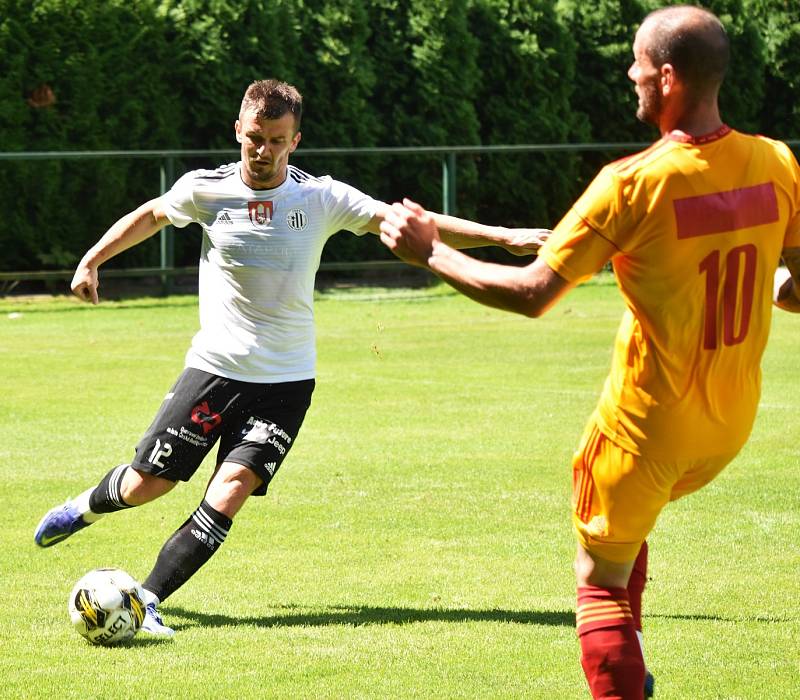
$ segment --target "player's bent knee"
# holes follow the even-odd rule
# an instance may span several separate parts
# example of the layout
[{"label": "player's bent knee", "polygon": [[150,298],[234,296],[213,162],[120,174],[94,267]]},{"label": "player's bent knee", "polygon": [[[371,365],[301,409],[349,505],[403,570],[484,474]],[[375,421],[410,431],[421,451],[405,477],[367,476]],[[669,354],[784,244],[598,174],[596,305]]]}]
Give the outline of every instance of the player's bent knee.
[{"label": "player's bent knee", "polygon": [[256,473],[246,466],[231,462],[224,462],[217,470],[208,487],[205,497],[207,502],[214,508],[232,519],[253,491],[262,485],[263,481]]},{"label": "player's bent knee", "polygon": [[171,490],[175,486],[175,482],[145,472],[141,472],[132,467],[127,469],[123,477],[120,487],[121,496],[125,503],[132,506],[142,505],[158,498]]},{"label": "player's bent knee", "polygon": [[609,561],[590,552],[579,545],[577,551],[574,567],[578,586],[596,586],[607,588],[627,587],[634,561],[621,563]]}]

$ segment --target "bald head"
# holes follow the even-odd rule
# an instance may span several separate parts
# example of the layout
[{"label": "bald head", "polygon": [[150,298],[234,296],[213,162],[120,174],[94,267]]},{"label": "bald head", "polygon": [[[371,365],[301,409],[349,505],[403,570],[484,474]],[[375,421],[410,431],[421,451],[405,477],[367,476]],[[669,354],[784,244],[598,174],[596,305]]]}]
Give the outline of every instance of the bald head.
[{"label": "bald head", "polygon": [[681,5],[663,8],[655,11],[646,17],[639,30],[646,52],[657,69],[667,63],[672,65],[678,77],[697,98],[716,96],[728,66],[730,50],[728,37],[722,24],[713,13],[695,6]]}]

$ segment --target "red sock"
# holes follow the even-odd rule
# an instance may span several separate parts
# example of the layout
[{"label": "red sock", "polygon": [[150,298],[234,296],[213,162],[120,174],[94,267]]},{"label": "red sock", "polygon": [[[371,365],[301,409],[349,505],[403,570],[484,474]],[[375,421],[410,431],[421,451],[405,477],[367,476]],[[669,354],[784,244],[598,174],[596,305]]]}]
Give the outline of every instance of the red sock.
[{"label": "red sock", "polygon": [[582,653],[581,663],[593,697],[597,700],[643,700],[645,669],[626,589],[620,588],[606,589],[592,586],[578,588],[577,627]]},{"label": "red sock", "polygon": [[645,588],[647,575],[648,551],[648,546],[646,540],[642,545],[634,564],[627,588],[631,611],[636,629],[642,631],[641,613],[642,605],[642,595]]}]

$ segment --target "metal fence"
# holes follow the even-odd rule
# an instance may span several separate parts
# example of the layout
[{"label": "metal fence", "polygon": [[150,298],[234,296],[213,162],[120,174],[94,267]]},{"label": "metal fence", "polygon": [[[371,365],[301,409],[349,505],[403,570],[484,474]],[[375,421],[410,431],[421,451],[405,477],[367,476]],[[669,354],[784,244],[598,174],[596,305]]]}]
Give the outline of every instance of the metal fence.
[{"label": "metal fence", "polygon": [[[442,190],[442,213],[456,215],[457,171],[457,157],[467,155],[494,154],[590,152],[594,151],[623,152],[640,150],[649,146],[650,142],[606,142],[602,143],[503,145],[485,146],[393,147],[335,148],[303,148],[294,152],[292,159],[308,156],[405,156],[432,155],[441,158]],[[0,152],[0,161],[119,159],[147,159],[160,161],[160,192],[165,193],[174,182],[176,160],[188,158],[230,156],[239,157],[239,149],[191,150],[68,151]],[[103,274],[107,277],[160,277],[165,292],[169,290],[171,279],[177,275],[193,274],[197,267],[174,267],[174,231],[170,225],[160,231],[160,265],[152,268],[106,269]],[[73,270],[0,272],[0,293],[9,291],[21,281],[72,279]],[[390,268],[403,264],[398,261],[362,261],[358,262],[329,262],[320,264],[320,271],[355,271]],[[785,141],[796,153],[800,145],[800,140]]]}]

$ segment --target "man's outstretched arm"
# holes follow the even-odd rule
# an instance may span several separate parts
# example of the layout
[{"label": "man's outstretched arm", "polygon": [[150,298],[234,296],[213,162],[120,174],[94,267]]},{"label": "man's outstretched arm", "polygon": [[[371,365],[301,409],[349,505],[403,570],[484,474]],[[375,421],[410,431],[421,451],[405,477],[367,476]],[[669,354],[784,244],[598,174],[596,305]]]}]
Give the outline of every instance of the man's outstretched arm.
[{"label": "man's outstretched arm", "polygon": [[129,248],[134,246],[152,236],[169,222],[164,211],[161,198],[156,198],[143,204],[135,210],[127,214],[114,223],[95,245],[90,248],[77,266],[71,285],[72,292],[82,300],[98,304],[98,267],[109,259]]},{"label": "man's outstretched arm", "polygon": [[[510,228],[499,226],[492,226],[448,215],[432,212],[428,212],[437,227],[441,240],[449,246],[456,249],[495,246],[503,247],[510,252],[519,256],[535,254],[548,238],[552,231],[542,228]],[[381,202],[381,207],[368,225],[368,230],[375,234],[380,234],[380,225],[392,209],[390,205]]]},{"label": "man's outstretched arm", "polygon": [[530,265],[519,267],[483,262],[462,254],[442,241],[439,235],[434,217],[412,201],[404,200],[404,204],[394,204],[381,225],[381,239],[387,247],[405,262],[427,268],[463,294],[485,305],[534,317],[540,316],[573,286],[557,274],[539,257]]}]

